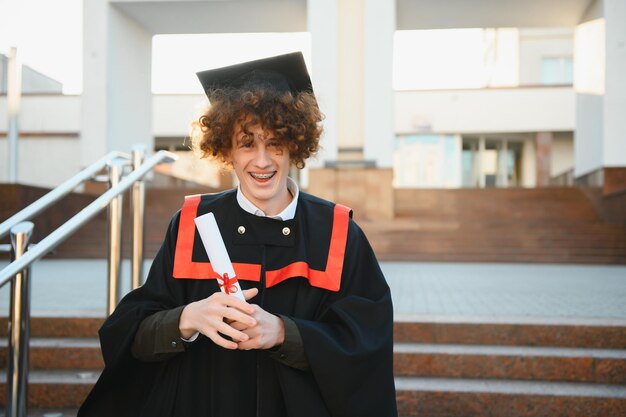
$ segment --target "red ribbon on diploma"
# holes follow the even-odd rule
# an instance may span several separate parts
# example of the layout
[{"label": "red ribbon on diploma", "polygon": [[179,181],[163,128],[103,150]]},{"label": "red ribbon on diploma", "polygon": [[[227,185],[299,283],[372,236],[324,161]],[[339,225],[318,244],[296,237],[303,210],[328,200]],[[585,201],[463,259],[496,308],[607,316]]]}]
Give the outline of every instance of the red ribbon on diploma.
[{"label": "red ribbon on diploma", "polygon": [[[223,288],[225,293],[228,295],[228,294],[235,293],[237,292],[237,288],[234,284],[238,282],[238,280],[236,277],[232,278],[229,278],[228,273],[224,273],[223,276],[218,279],[219,286]],[[219,283],[220,279],[223,282]]]}]

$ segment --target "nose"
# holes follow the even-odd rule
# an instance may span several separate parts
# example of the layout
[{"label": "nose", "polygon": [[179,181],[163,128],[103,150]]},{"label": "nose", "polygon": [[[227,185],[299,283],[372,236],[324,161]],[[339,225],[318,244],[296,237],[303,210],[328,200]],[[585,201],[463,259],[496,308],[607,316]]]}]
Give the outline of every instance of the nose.
[{"label": "nose", "polygon": [[267,149],[263,143],[262,143],[257,147],[257,151],[255,155],[254,161],[255,165],[259,168],[265,168],[271,165],[271,159]]}]

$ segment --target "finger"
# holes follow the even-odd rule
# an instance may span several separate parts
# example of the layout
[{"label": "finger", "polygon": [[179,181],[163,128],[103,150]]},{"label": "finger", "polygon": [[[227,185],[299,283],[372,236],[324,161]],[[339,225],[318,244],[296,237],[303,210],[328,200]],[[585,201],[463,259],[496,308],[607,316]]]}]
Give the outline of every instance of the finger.
[{"label": "finger", "polygon": [[247,300],[249,300],[257,295],[259,291],[258,288],[252,288],[243,291],[244,297]]},{"label": "finger", "polygon": [[242,350],[246,350],[257,349],[259,346],[257,339],[250,339],[250,340],[243,342],[239,342],[237,345],[237,349]]},{"label": "finger", "polygon": [[211,305],[216,305],[237,306],[243,309],[249,304],[247,302],[233,295],[224,293],[219,291],[212,294],[204,300],[209,301]]},{"label": "finger", "polygon": [[247,314],[244,313],[235,308],[227,307],[223,312],[222,316],[226,321],[227,324],[230,324],[230,322],[240,322],[244,324],[248,327],[255,326],[257,323],[256,319]]},{"label": "finger", "polygon": [[221,336],[218,332],[214,331],[212,331],[204,334],[208,337],[217,345],[227,349],[234,350],[238,348],[238,344],[234,341],[228,340]]},{"label": "finger", "polygon": [[[220,297],[216,300],[222,305],[230,307],[234,307],[240,310],[245,313],[250,314],[254,313],[254,308],[250,304],[245,301],[231,295],[221,294],[220,292]],[[255,288],[254,290],[258,292]]]},{"label": "finger", "polygon": [[241,322],[235,321],[228,323],[229,325],[235,329],[240,331],[244,331],[250,327],[246,324]]},{"label": "finger", "polygon": [[249,336],[243,332],[238,330],[223,322],[221,322],[215,327],[218,332],[222,334],[230,337],[235,343],[240,342],[247,341],[249,338]]}]

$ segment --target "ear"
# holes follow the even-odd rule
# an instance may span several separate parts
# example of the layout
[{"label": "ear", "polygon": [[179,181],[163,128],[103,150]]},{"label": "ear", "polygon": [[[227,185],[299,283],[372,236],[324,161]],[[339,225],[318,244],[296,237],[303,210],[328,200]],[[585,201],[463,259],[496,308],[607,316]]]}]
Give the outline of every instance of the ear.
[{"label": "ear", "polygon": [[234,169],[232,154],[233,149],[229,149],[227,153],[224,154],[223,159],[223,165],[225,169],[230,170]]}]

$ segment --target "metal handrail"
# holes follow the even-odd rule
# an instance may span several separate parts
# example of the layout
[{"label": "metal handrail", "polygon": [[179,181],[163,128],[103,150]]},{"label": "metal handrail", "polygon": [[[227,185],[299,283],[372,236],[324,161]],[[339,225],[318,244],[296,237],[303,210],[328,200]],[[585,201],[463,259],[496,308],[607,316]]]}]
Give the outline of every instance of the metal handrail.
[{"label": "metal handrail", "polygon": [[20,258],[12,262],[0,271],[0,288],[11,280],[15,275],[29,266],[34,262],[47,254],[66,239],[79,228],[107,207],[109,202],[132,186],[136,181],[140,179],[145,175],[156,165],[163,162],[170,162],[175,161],[178,157],[174,154],[170,152],[161,150],[146,160],[140,167],[129,174],[116,186],[108,190],[86,207],[28,251]]},{"label": "metal handrail", "polygon": [[[30,319],[30,279],[30,268],[26,268],[16,275],[11,282],[10,296],[9,327],[7,358],[7,375],[6,386],[7,390],[6,417],[25,417],[27,413],[27,396],[28,378]],[[26,221],[11,228],[12,259],[19,259],[27,251],[33,230],[34,223]]]},{"label": "metal handrail", "polygon": [[0,224],[0,238],[9,233],[12,227],[23,221],[29,220],[61,198],[73,191],[78,186],[84,182],[92,178],[104,168],[107,166],[108,161],[117,158],[121,158],[130,160],[130,155],[117,151],[113,151],[104,156],[63,183],[36,201],[1,223]]}]

